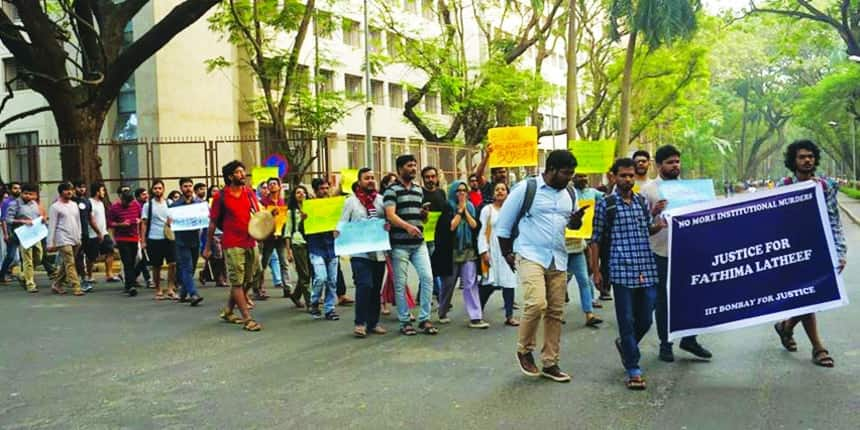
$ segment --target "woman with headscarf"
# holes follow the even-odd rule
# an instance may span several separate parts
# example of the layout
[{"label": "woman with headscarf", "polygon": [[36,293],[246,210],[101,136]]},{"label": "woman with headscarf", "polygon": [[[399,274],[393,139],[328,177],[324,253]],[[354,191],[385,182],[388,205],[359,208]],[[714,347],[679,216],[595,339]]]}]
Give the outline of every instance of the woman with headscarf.
[{"label": "woman with headscarf", "polygon": [[478,263],[477,238],[480,227],[476,210],[468,198],[469,189],[465,182],[457,180],[451,184],[448,191],[448,207],[439,218],[436,231],[436,247],[433,257],[434,272],[444,278],[439,301],[439,322],[444,325],[451,322],[447,315],[451,307],[451,301],[458,278],[463,286],[464,302],[469,319],[469,328],[487,329],[490,325],[483,320],[478,287]]}]

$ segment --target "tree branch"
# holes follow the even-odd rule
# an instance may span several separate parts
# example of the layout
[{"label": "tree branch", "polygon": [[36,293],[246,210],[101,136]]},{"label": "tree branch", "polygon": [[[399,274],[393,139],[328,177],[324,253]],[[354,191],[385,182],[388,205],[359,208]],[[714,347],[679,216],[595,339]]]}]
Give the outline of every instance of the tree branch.
[{"label": "tree branch", "polygon": [[[187,0],[174,8],[171,12],[155,25],[141,37],[129,46],[117,57],[113,67],[107,75],[95,102],[107,107],[113,100],[123,84],[142,63],[165,45],[180,32],[195,22],[211,8],[217,4],[220,0]],[[143,0],[137,0],[134,4]]]},{"label": "tree branch", "polygon": [[309,24],[315,12],[315,0],[308,0],[302,20],[299,26],[286,68],[285,78],[282,87],[282,94],[279,106],[280,111],[285,112],[292,92],[292,84],[294,80],[294,73],[297,67],[300,52],[304,42]]},{"label": "tree branch", "polygon": [[50,111],[52,107],[48,106],[44,106],[42,107],[36,108],[16,114],[7,118],[0,122],[0,130],[1,130],[11,123],[24,118],[43,112]]}]

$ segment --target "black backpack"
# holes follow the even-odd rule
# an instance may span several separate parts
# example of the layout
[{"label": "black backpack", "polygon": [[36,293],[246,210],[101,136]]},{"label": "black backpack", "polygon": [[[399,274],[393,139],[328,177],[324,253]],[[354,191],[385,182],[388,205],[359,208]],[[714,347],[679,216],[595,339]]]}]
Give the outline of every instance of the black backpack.
[{"label": "black backpack", "polygon": [[[527,215],[534,201],[537,189],[537,182],[535,177],[531,177],[526,180],[526,189],[523,203],[518,214],[512,229],[510,240],[515,240],[519,234],[519,223],[523,217]],[[572,204],[572,207],[576,208],[576,203],[577,201],[575,189],[569,183],[566,189],[570,196]]]}]

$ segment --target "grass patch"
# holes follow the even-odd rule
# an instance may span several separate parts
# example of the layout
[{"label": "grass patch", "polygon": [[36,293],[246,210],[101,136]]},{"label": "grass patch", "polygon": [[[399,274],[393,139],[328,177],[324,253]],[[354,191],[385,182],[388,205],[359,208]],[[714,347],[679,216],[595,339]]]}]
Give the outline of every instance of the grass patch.
[{"label": "grass patch", "polygon": [[860,189],[847,187],[843,187],[839,189],[842,192],[846,195],[855,199],[860,199]]}]

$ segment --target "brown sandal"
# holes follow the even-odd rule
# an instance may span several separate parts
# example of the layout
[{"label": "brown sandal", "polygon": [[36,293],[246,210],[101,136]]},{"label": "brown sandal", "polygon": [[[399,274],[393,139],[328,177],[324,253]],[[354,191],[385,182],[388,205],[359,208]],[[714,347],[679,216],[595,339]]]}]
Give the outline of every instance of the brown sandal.
[{"label": "brown sandal", "polygon": [[793,332],[785,330],[785,321],[782,321],[775,324],[774,328],[780,338],[781,343],[783,347],[787,350],[791,352],[797,352],[797,345],[793,337]]},{"label": "brown sandal", "polygon": [[244,322],[244,324],[243,329],[247,331],[256,332],[262,330],[262,326],[254,320],[252,319],[248,319],[248,320]]},{"label": "brown sandal", "polygon": [[834,367],[834,363],[833,358],[829,355],[829,351],[825,349],[821,349],[817,350],[813,350],[812,355],[812,362],[819,366],[830,368]]},{"label": "brown sandal", "polygon": [[353,335],[358,338],[364,338],[367,336],[367,332],[366,327],[362,326],[356,326],[353,331]]},{"label": "brown sandal", "polygon": [[242,319],[237,316],[233,313],[231,311],[223,310],[220,315],[220,318],[224,321],[228,323],[237,324],[242,324]]},{"label": "brown sandal", "polygon": [[626,382],[626,387],[631,390],[640,391],[646,389],[646,384],[644,379],[640,376],[635,376],[633,377],[629,377]]}]

